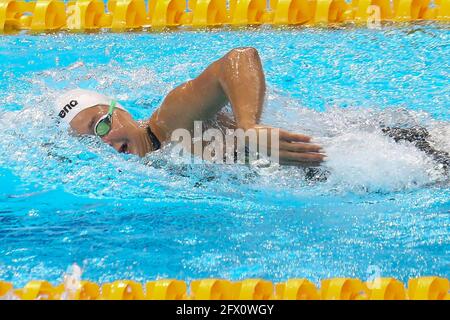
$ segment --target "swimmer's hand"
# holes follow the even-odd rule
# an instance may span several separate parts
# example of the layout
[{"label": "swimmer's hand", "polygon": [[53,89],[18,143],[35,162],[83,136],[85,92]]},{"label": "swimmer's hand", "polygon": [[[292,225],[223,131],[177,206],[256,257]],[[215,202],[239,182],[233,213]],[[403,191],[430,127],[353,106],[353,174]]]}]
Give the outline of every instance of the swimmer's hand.
[{"label": "swimmer's hand", "polygon": [[[268,137],[267,150],[270,150],[270,143],[271,130],[278,129],[279,137],[279,160],[280,164],[307,167],[312,167],[319,166],[324,160],[326,156],[323,151],[322,147],[316,144],[311,143],[311,137],[301,134],[290,132],[286,130],[258,124],[251,127],[251,129],[257,130],[258,136],[260,131],[268,132]],[[262,144],[262,141],[258,142]]]}]

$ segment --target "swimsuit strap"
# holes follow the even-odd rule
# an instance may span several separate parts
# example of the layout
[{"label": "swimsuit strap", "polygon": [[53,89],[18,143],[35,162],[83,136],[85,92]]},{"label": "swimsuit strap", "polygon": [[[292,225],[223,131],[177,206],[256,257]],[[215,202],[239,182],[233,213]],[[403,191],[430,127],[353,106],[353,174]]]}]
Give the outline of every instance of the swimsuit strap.
[{"label": "swimsuit strap", "polygon": [[159,140],[156,136],[152,131],[150,127],[151,126],[147,126],[147,133],[152,143],[153,149],[153,151],[160,149],[161,145],[160,141]]}]

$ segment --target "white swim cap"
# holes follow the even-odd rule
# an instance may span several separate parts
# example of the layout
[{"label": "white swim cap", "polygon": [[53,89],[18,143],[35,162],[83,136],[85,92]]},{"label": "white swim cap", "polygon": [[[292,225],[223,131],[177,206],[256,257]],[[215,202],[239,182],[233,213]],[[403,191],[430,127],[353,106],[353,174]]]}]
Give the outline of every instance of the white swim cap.
[{"label": "white swim cap", "polygon": [[[100,104],[105,105],[109,105],[113,99],[106,96],[93,91],[81,89],[76,89],[68,91],[61,96],[56,99],[55,106],[55,110],[62,124],[63,123],[70,124],[71,120],[78,114],[82,111],[86,109]],[[118,103],[116,103],[116,107],[126,111],[126,109]]]}]

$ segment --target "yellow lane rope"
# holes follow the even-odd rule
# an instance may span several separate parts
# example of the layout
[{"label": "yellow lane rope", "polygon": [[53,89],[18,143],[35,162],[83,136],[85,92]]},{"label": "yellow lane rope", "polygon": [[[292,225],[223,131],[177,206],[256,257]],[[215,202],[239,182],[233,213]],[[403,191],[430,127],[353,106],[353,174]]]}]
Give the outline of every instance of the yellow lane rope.
[{"label": "yellow lane rope", "polygon": [[307,279],[290,279],[285,282],[275,284],[263,279],[247,279],[240,281],[231,281],[223,279],[204,279],[191,281],[189,287],[186,282],[174,279],[164,279],[147,282],[143,287],[141,283],[130,280],[121,280],[101,285],[87,281],[78,281],[71,279],[63,284],[55,286],[46,281],[34,280],[27,283],[23,288],[15,289],[11,283],[0,281],[0,299],[49,300],[62,300],[66,299],[81,300],[321,300],[436,300],[450,300],[449,280],[441,277],[421,277],[408,280],[407,289],[403,283],[393,278],[377,278],[367,282],[352,278],[335,278],[322,280],[319,289]]}]

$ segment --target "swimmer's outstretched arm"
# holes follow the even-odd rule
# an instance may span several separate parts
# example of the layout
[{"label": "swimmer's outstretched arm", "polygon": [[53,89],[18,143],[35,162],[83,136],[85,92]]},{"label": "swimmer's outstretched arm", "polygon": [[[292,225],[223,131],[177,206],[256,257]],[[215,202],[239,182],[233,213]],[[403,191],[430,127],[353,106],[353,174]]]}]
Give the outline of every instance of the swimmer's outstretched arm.
[{"label": "swimmer's outstretched arm", "polygon": [[[182,128],[192,131],[194,127],[194,121],[204,121],[212,119],[229,101],[231,104],[237,128],[261,130],[273,128],[259,124],[262,111],[265,93],[265,78],[260,58],[256,49],[249,47],[232,49],[224,56],[210,65],[196,78],[180,85],[174,89],[167,95],[162,104],[154,113],[148,122],[152,129],[162,141],[170,141],[171,133],[177,129]],[[280,129],[280,150],[279,155],[281,164],[304,165],[317,165],[323,160],[324,155],[320,153],[322,147],[310,143],[310,137],[300,134],[293,133]]]}]

